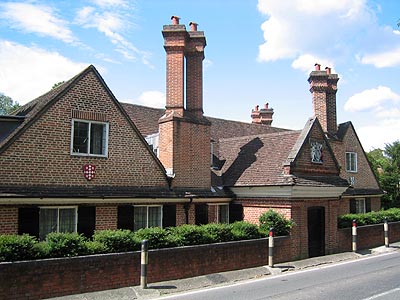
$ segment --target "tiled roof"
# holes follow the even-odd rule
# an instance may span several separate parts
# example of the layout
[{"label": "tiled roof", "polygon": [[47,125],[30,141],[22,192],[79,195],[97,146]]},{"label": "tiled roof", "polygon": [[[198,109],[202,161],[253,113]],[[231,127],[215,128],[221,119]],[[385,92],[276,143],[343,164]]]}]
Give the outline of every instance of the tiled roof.
[{"label": "tiled roof", "polygon": [[[223,138],[228,138],[268,133],[288,131],[289,130],[261,124],[254,124],[211,117],[205,116],[211,123],[211,137],[215,142]],[[144,137],[158,132],[158,121],[164,113],[165,109],[152,108],[134,104],[126,103],[121,103],[121,104]]]},{"label": "tiled roof", "polygon": [[196,198],[231,197],[232,195],[228,190],[214,187],[208,190],[204,189],[176,189],[172,190],[167,188],[159,187],[112,186],[50,186],[0,186],[0,199],[4,197],[7,198],[104,198],[107,203],[106,199],[121,198],[139,198],[143,197],[152,198],[172,198],[170,197],[189,198],[191,197]]},{"label": "tiled roof", "polygon": [[300,135],[300,131],[287,131],[267,134],[226,139],[220,140],[220,158],[223,163],[222,169],[223,177],[223,183],[227,186],[250,186],[273,185],[290,185],[294,183],[291,176],[285,176],[283,173],[283,164]]}]

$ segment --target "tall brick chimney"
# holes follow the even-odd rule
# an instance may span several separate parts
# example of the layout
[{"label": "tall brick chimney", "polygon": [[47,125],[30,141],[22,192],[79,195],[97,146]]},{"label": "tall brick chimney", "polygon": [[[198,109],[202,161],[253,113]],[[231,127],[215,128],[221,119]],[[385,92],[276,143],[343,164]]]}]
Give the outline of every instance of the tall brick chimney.
[{"label": "tall brick chimney", "polygon": [[[191,31],[187,32],[185,26],[179,24],[179,17],[171,16],[172,24],[163,26],[164,47],[166,52],[166,110],[164,116],[159,119],[159,157],[167,171],[167,174],[173,178],[172,187],[195,188],[211,188],[210,156],[211,146],[210,122],[203,115],[203,71],[202,62],[204,58],[204,49],[206,45],[205,37],[203,31],[197,31],[197,23],[190,22]],[[186,59],[186,103],[184,99],[185,57]]]},{"label": "tall brick chimney", "polygon": [[272,108],[269,108],[269,104],[267,102],[264,107],[264,108],[261,109],[260,110],[258,105],[253,109],[251,114],[252,122],[253,123],[258,124],[271,125],[273,120],[272,118],[273,114],[274,113]]},{"label": "tall brick chimney", "polygon": [[190,22],[189,38],[186,49],[186,61],[187,65],[186,72],[186,109],[197,117],[203,117],[203,67],[202,63],[204,59],[204,50],[206,43],[204,32],[197,30],[198,23]]},{"label": "tall brick chimney", "polygon": [[331,74],[331,68],[327,67],[326,66],[325,71],[320,70],[320,64],[315,64],[315,70],[311,72],[308,81],[310,84],[310,91],[312,95],[314,114],[318,119],[324,131],[327,133],[335,134],[337,131],[336,96],[337,88],[337,83],[339,79],[337,74]]}]

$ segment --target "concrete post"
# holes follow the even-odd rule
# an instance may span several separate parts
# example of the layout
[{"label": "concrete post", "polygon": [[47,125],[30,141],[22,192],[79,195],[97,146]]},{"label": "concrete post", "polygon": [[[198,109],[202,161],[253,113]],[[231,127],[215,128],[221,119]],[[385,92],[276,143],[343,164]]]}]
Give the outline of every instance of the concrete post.
[{"label": "concrete post", "polygon": [[141,288],[146,289],[147,287],[147,275],[148,255],[148,242],[147,240],[143,240],[142,242],[141,249],[141,273],[140,282]]},{"label": "concrete post", "polygon": [[357,251],[357,223],[355,219],[352,222],[352,251],[355,252]]},{"label": "concrete post", "polygon": [[385,216],[384,221],[384,235],[385,247],[389,247],[389,231],[387,218]]},{"label": "concrete post", "polygon": [[270,228],[269,234],[269,238],[268,245],[269,245],[268,252],[268,265],[269,267],[273,267],[274,266],[273,261],[274,243],[274,228]]}]

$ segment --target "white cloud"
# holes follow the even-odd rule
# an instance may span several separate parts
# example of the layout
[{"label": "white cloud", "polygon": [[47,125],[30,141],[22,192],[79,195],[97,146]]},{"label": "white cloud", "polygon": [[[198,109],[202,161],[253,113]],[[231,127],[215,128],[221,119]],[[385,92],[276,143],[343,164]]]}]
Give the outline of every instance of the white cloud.
[{"label": "white cloud", "polygon": [[[123,57],[129,60],[136,60],[139,55],[142,62],[147,65],[151,66],[149,61],[150,53],[140,50],[123,36],[123,32],[130,26],[130,22],[126,18],[127,16],[123,12],[116,9],[112,10],[108,10],[98,9],[94,7],[85,7],[77,12],[76,22],[85,28],[94,28],[104,35],[116,46],[115,50],[123,55]],[[124,1],[113,1],[94,1],[101,6],[109,5],[112,3],[121,3]]]},{"label": "white cloud", "polygon": [[[261,26],[265,42],[259,46],[258,61],[266,62],[284,59],[294,60],[291,67],[303,70],[308,69],[314,65],[315,61],[310,62],[310,55],[321,59],[320,64],[326,63],[332,66],[345,57],[354,59],[353,53],[359,48],[359,44],[364,43],[368,45],[374,43],[366,43],[365,28],[374,28],[375,38],[380,31],[374,12],[368,6],[366,0],[345,0],[341,1],[333,0],[316,1],[312,0],[300,0],[296,1],[288,0],[273,1],[265,0],[258,0],[258,8],[261,13],[266,15],[267,19]],[[309,61],[312,66],[305,67]]]},{"label": "white cloud", "polygon": [[400,47],[399,47],[392,50],[387,51],[373,54],[367,54],[360,58],[359,59],[361,63],[366,64],[371,64],[375,66],[376,68],[380,68],[396,66],[400,65]]},{"label": "white cloud", "polygon": [[89,65],[88,64],[78,63],[72,61],[55,52],[51,52],[36,47],[30,48],[19,44],[4,40],[0,40],[0,92],[5,94],[21,104],[24,104],[33,99],[50,90],[55,83],[69,79],[77,74]]},{"label": "white cloud", "polygon": [[0,16],[9,22],[10,26],[20,30],[37,34],[43,36],[48,36],[62,41],[68,43],[72,43],[76,41],[76,39],[71,31],[67,26],[67,22],[57,17],[57,16],[51,7],[26,3],[14,3],[11,2],[0,5],[2,11]]},{"label": "white cloud", "polygon": [[323,70],[326,67],[330,67],[332,72],[335,73],[334,67],[334,63],[328,59],[320,58],[309,54],[305,54],[300,56],[293,61],[291,66],[295,69],[298,69],[302,71],[307,73],[307,74],[311,72],[314,68],[315,63],[317,63],[321,65]]},{"label": "white cloud", "polygon": [[[398,118],[383,120],[372,125],[358,128],[357,133],[359,137],[365,151],[370,151],[377,148],[384,148],[385,144],[392,143],[395,141],[399,140],[400,124],[400,119]],[[373,139],[370,137],[374,137]]]},{"label": "white cloud", "polygon": [[137,104],[155,108],[165,108],[166,101],[166,97],[164,93],[159,91],[145,91],[135,100],[131,99],[123,100],[122,102]]},{"label": "white cloud", "polygon": [[91,2],[99,6],[103,7],[116,6],[120,6],[125,7],[127,6],[127,2],[123,0],[92,0]]},{"label": "white cloud", "polygon": [[344,106],[345,111],[353,112],[366,110],[371,109],[376,110],[380,110],[382,109],[381,105],[386,102],[398,102],[400,99],[400,95],[395,93],[388,87],[383,86],[379,86],[373,89],[365,90],[359,93],[357,93],[350,97],[346,102]]}]

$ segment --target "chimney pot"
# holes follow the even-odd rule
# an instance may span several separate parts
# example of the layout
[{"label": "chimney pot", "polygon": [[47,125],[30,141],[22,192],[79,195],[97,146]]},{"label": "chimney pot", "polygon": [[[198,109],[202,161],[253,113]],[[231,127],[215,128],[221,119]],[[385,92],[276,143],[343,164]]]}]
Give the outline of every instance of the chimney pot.
[{"label": "chimney pot", "polygon": [[256,105],[255,107],[255,111],[258,111],[259,109],[259,105]]},{"label": "chimney pot", "polygon": [[179,25],[179,23],[180,17],[176,16],[172,16],[171,18],[172,22],[172,25]]},{"label": "chimney pot", "polygon": [[315,63],[315,69],[316,71],[320,71],[320,69],[321,65],[317,63]]},{"label": "chimney pot", "polygon": [[330,67],[326,67],[325,69],[327,74],[329,74],[327,75],[331,74],[331,68]]},{"label": "chimney pot", "polygon": [[268,109],[269,105],[269,103],[266,103],[265,105],[265,109]]},{"label": "chimney pot", "polygon": [[191,32],[192,31],[197,31],[197,28],[198,24],[194,22],[190,22],[189,24]]}]

